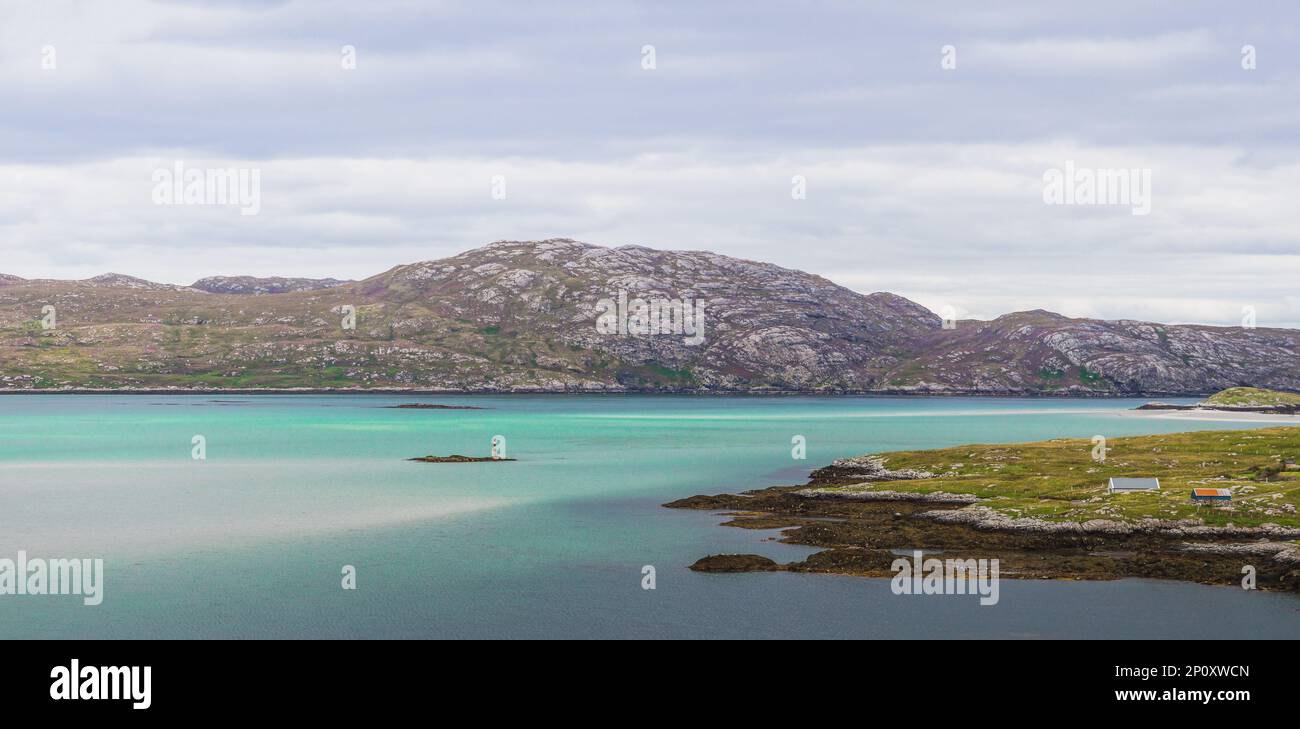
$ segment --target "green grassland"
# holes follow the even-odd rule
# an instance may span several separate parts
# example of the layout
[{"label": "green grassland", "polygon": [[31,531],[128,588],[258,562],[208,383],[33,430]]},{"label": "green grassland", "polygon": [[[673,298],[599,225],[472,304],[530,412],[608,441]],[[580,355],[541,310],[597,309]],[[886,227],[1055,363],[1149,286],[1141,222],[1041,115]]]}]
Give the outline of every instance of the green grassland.
[{"label": "green grassland", "polygon": [[1300,394],[1276,391],[1258,388],[1244,387],[1237,387],[1222,391],[1205,400],[1202,404],[1208,406],[1231,407],[1293,407],[1300,406]]},{"label": "green grassland", "polygon": [[[1300,427],[1283,427],[1240,431],[1210,431],[1109,439],[1104,463],[1093,459],[1094,444],[1088,439],[1065,439],[1009,445],[971,445],[934,450],[881,453],[888,469],[919,469],[942,475],[931,479],[881,482],[835,487],[839,490],[879,490],[921,493],[940,492],[971,494],[989,500],[983,504],[1009,516],[1080,522],[1096,519],[1130,521],[1145,518],[1202,520],[1209,525],[1255,526],[1266,523],[1300,528],[1300,470],[1286,468],[1285,461],[1300,456]],[[1161,491],[1110,495],[1106,486],[1110,477],[1159,477]],[[1232,504],[1220,507],[1195,504],[1188,496],[1193,487],[1230,488],[1233,494]]]}]

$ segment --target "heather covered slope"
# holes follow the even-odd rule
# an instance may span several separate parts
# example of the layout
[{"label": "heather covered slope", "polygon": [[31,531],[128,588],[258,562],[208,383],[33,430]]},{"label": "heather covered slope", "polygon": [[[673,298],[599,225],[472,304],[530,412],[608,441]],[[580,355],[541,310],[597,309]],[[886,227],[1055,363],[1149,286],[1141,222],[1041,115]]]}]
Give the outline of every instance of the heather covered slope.
[{"label": "heather covered slope", "polygon": [[915,358],[887,375],[887,384],[940,391],[992,391],[1095,394],[1206,394],[1238,385],[1251,385],[1283,390],[1300,390],[1300,332],[1295,330],[1162,325],[1148,322],[1075,319],[1044,311],[1012,313],[987,322],[961,321],[955,329],[929,337]]},{"label": "heather covered slope", "polygon": [[[663,251],[635,246],[608,248],[559,239],[534,242],[499,242],[446,259],[399,266],[363,281],[229,278],[207,279],[192,287],[157,284],[115,274],[84,281],[28,281],[9,276],[0,281],[0,388],[228,387],[233,388],[416,388],[460,390],[946,392],[1065,394],[1200,394],[1240,384],[1300,391],[1300,333],[1289,330],[1244,330],[1069,319],[1045,312],[1021,312],[989,322],[962,322],[948,331],[930,310],[887,292],[862,295],[805,272],[705,252]],[[704,341],[692,345],[686,335],[622,336],[597,332],[600,300],[627,297],[704,301]],[[40,322],[44,305],[55,306],[58,326],[46,332]],[[342,326],[350,310],[356,313],[355,330]]]}]

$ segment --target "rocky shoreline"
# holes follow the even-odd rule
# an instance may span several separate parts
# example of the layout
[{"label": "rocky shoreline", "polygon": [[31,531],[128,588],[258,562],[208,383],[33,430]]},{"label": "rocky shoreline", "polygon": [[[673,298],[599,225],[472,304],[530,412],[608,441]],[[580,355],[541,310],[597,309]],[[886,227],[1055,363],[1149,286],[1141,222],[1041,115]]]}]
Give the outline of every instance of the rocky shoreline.
[{"label": "rocky shoreline", "polygon": [[891,565],[899,554],[918,550],[969,559],[1000,559],[1002,578],[1104,580],[1126,578],[1172,579],[1219,585],[1241,585],[1245,566],[1253,567],[1257,589],[1300,592],[1300,543],[1300,528],[1277,526],[1207,526],[1196,521],[1148,519],[1128,522],[1100,519],[1077,523],[1010,517],[985,506],[974,495],[890,491],[835,491],[832,487],[859,483],[863,474],[886,481],[885,468],[869,459],[846,459],[814,472],[807,486],[779,486],[737,494],[699,495],[671,502],[666,507],[724,512],[726,527],[782,530],[779,542],[823,548],[803,560],[782,564],[755,554],[708,555],[690,566],[700,572],[806,572],[892,578]]}]

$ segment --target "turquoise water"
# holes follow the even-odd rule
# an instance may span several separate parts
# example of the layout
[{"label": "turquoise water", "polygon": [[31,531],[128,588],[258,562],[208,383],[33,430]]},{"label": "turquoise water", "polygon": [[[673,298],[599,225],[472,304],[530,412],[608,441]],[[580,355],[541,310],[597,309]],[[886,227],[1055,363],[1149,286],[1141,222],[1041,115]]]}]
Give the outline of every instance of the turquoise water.
[{"label": "turquoise water", "polygon": [[[683,496],[802,482],[808,471],[839,457],[871,451],[1064,437],[1115,436],[1249,425],[1154,418],[1130,412],[1139,401],[966,398],[713,398],[626,396],[0,396],[0,557],[101,557],[106,569],[104,604],[88,608],[76,597],[0,596],[0,637],[1203,637],[1209,620],[1217,637],[1300,637],[1300,598],[1156,580],[1078,583],[1002,581],[999,604],[980,607],[975,597],[894,596],[885,580],[789,574],[702,575],[685,568],[698,557],[717,552],[754,552],[789,561],[813,550],[774,543],[771,533],[722,528],[715,514],[663,509],[659,504]],[[487,455],[493,435],[504,435],[510,463],[421,464],[402,459],[429,454]],[[397,410],[382,407],[407,401],[481,406],[484,410]],[[358,590],[340,589],[341,566],[356,566]],[[806,437],[807,460],[791,459],[791,437]],[[656,590],[641,590],[643,565],[656,569]],[[206,461],[190,457],[195,435],[206,438]]]}]

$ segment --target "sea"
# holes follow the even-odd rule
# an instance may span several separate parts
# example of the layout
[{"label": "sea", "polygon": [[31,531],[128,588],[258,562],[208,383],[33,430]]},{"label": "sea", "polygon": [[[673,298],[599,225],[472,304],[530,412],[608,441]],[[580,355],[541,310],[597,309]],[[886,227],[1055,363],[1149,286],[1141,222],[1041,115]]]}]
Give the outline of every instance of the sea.
[{"label": "sea", "polygon": [[[1300,596],[1168,581],[1001,581],[998,604],[982,606],[975,595],[895,595],[887,579],[791,573],[706,574],[687,569],[696,559],[716,553],[757,553],[782,561],[799,560],[815,549],[778,543],[779,533],[722,527],[722,514],[663,508],[677,498],[805,482],[809,472],[838,458],[872,452],[989,443],[1251,427],[1242,423],[1159,418],[1132,411],[1142,401],[1119,399],[583,395],[0,395],[0,559],[103,559],[102,602],[92,606],[76,595],[0,595],[0,639],[57,638],[1186,638],[1300,638]],[[424,455],[488,456],[494,442],[510,461],[454,464],[409,462]],[[468,406],[479,409],[400,409],[410,403]]]}]

